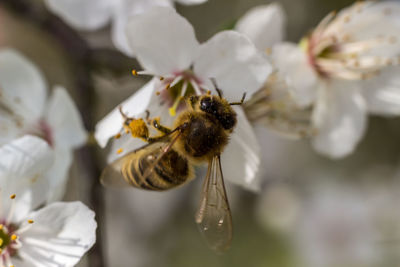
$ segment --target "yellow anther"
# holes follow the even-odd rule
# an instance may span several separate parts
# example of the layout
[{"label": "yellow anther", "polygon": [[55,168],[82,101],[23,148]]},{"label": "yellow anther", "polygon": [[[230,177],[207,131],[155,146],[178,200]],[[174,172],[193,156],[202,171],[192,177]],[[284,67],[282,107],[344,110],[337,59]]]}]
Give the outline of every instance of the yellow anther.
[{"label": "yellow anther", "polygon": [[159,79],[161,80],[159,81],[161,81],[165,80],[164,79],[163,75],[162,77],[161,75]]},{"label": "yellow anther", "polygon": [[170,88],[170,83],[168,83],[165,88],[165,90],[171,89]]},{"label": "yellow anther", "polygon": [[156,91],[156,95],[159,96],[161,93],[158,91]]},{"label": "yellow anther", "polygon": [[28,220],[29,225],[30,224],[33,224],[35,222],[32,220]]},{"label": "yellow anther", "polygon": [[0,248],[0,254],[1,254],[3,250]]},{"label": "yellow anther", "polygon": [[15,199],[16,197],[15,193],[14,195],[13,193],[10,197],[10,199]]},{"label": "yellow anther", "polygon": [[133,137],[142,138],[147,138],[149,134],[149,132],[146,124],[143,119],[139,118],[141,119],[132,119],[132,120],[127,127]]},{"label": "yellow anther", "polygon": [[170,108],[169,109],[170,116],[176,116],[176,111],[182,98],[181,97],[177,97],[172,107]]},{"label": "yellow anther", "polygon": [[9,267],[14,267],[14,265],[10,265]]},{"label": "yellow anther", "polygon": [[121,136],[121,134],[119,133],[115,135],[115,139],[119,139]]},{"label": "yellow anther", "polygon": [[16,234],[12,234],[14,235],[11,235],[11,240],[13,241],[17,240],[18,236]]},{"label": "yellow anther", "polygon": [[117,150],[117,154],[121,154],[123,151],[123,149],[121,148]]},{"label": "yellow anther", "polygon": [[0,246],[2,246],[4,242],[4,241],[1,237],[0,239]]},{"label": "yellow anther", "polygon": [[137,76],[138,75],[137,71],[133,69],[131,72],[133,76]]},{"label": "yellow anther", "polygon": [[0,224],[0,230],[2,230],[4,225],[2,224]]}]

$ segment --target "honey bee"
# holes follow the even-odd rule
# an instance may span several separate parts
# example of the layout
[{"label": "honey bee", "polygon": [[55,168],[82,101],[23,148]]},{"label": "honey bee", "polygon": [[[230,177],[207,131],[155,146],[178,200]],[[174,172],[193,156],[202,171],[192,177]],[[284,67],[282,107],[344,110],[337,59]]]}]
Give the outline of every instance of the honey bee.
[{"label": "honey bee", "polygon": [[[125,120],[124,125],[125,131],[135,137],[145,140],[148,144],[127,154],[108,165],[102,173],[102,183],[108,185],[123,184],[147,190],[162,191],[181,186],[194,178],[194,166],[203,163],[208,163],[208,170],[202,187],[199,207],[194,218],[211,249],[219,252],[227,250],[230,246],[232,238],[232,219],[224,183],[220,157],[237,122],[236,113],[231,106],[243,104],[245,97],[245,93],[240,102],[229,103],[222,95],[221,90],[217,89],[218,95],[207,94],[199,96],[193,95],[185,99],[188,108],[179,115],[171,129],[160,124],[159,118],[151,119],[147,116],[146,120],[130,118],[120,111]],[[161,135],[150,137],[147,125],[154,127]]]}]

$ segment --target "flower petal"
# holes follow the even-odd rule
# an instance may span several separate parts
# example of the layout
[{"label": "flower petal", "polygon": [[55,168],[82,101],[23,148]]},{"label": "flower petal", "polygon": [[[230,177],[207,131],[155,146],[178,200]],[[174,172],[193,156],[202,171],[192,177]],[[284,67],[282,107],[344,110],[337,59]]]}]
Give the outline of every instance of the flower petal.
[{"label": "flower petal", "polygon": [[301,107],[307,107],[314,101],[318,84],[318,78],[316,74],[310,66],[308,62],[305,54],[299,47],[294,44],[288,43],[283,43],[278,45],[274,46],[272,55],[273,61],[279,71],[286,77],[286,81],[293,96],[294,100]]},{"label": "flower petal", "polygon": [[364,82],[362,91],[367,103],[368,109],[371,112],[375,114],[386,115],[400,115],[400,67],[393,67],[382,71],[378,76]]},{"label": "flower petal", "polygon": [[56,86],[53,91],[48,103],[45,116],[46,121],[52,130],[52,137],[56,147],[64,149],[76,148],[84,144],[87,138],[87,134],[84,128],[81,116],[75,104],[65,89],[60,86]]},{"label": "flower petal", "polygon": [[0,147],[0,184],[3,209],[7,209],[7,205],[12,201],[8,197],[13,194],[17,194],[16,203],[16,207],[19,212],[15,214],[14,219],[16,221],[20,220],[29,211],[37,207],[45,202],[48,189],[48,183],[45,174],[49,169],[53,162],[53,153],[51,149],[44,140],[34,136],[27,135]]},{"label": "flower petal", "polygon": [[72,25],[73,27],[84,30],[93,30],[98,29],[104,26],[110,19],[112,15],[113,11],[113,5],[119,1],[101,0],[45,0],[45,3],[50,10],[62,18],[68,23]]},{"label": "flower petal", "polygon": [[112,39],[114,44],[118,49],[124,53],[129,56],[134,56],[127,39],[126,29],[128,22],[129,17],[146,12],[150,9],[155,6],[172,6],[172,3],[170,1],[160,0],[137,0],[133,1],[129,0],[122,0],[120,4],[116,6],[116,10],[115,13],[119,15],[113,17],[112,30]]},{"label": "flower petal", "polygon": [[73,155],[72,151],[68,150],[56,149],[54,152],[54,162],[52,166],[46,173],[47,178],[49,182],[50,189],[48,193],[47,203],[49,203],[62,200],[65,194],[68,180],[69,176],[69,170],[73,160]]},{"label": "flower petal", "polygon": [[22,120],[31,121],[37,120],[42,114],[46,98],[46,84],[42,74],[35,65],[26,58],[16,51],[12,49],[2,49],[0,52],[0,102],[12,113],[16,114],[21,117]]},{"label": "flower petal", "polygon": [[24,261],[31,262],[33,266],[38,267],[52,265],[70,267],[74,266],[87,251],[95,244],[97,223],[94,219],[95,214],[86,206],[80,202],[55,202],[35,212],[30,213],[27,218],[31,219],[35,222],[29,230],[20,236],[23,245],[19,252],[20,256]]},{"label": "flower petal", "polygon": [[147,109],[152,96],[155,95],[155,82],[156,78],[154,78],[121,104],[117,107],[112,110],[112,111],[96,124],[95,131],[94,135],[98,143],[101,147],[105,147],[109,139],[114,136],[121,131],[123,124],[124,120],[119,111],[119,107],[121,107],[124,113],[130,117],[134,117],[142,113]]},{"label": "flower petal", "polygon": [[194,72],[198,75],[205,81],[215,77],[219,87],[223,90],[227,99],[232,101],[240,99],[241,93],[246,92],[250,95],[260,88],[260,87],[268,77],[272,69],[265,56],[260,52],[256,48],[247,37],[242,34],[232,31],[225,31],[215,35],[209,40],[201,46],[198,56],[195,60],[194,67]]},{"label": "flower petal", "polygon": [[314,148],[319,152],[332,158],[339,158],[347,156],[352,152],[361,139],[365,131],[366,125],[366,105],[357,85],[355,83],[334,81],[319,90],[318,100],[313,112],[313,122],[318,132],[313,141]]},{"label": "flower petal", "polygon": [[263,5],[257,6],[251,9],[244,15],[241,18],[237,23],[235,29],[239,32],[244,34],[250,38],[258,49],[265,51],[266,49],[271,47],[275,44],[284,40],[285,36],[286,20],[286,16],[281,4],[277,3],[273,3],[268,5]]},{"label": "flower petal", "polygon": [[9,113],[9,112],[1,110],[1,107],[0,110],[0,145],[4,144],[20,136],[21,132],[23,132],[26,126],[19,118],[19,117]]},{"label": "flower petal", "polygon": [[231,136],[230,142],[221,156],[223,173],[225,178],[233,183],[241,185],[251,190],[259,191],[260,182],[258,174],[257,176],[260,163],[260,147],[252,127],[247,120],[243,111],[240,107],[236,107],[235,110],[238,116],[238,122],[236,127]]},{"label": "flower petal", "polygon": [[155,7],[147,12],[134,16],[130,18],[127,27],[127,34],[130,45],[133,52],[145,70],[149,71],[155,74],[162,75],[170,74],[176,71],[180,71],[189,68],[192,63],[194,55],[196,55],[199,44],[195,36],[194,30],[190,23],[183,17],[176,13],[174,9],[166,7]]}]

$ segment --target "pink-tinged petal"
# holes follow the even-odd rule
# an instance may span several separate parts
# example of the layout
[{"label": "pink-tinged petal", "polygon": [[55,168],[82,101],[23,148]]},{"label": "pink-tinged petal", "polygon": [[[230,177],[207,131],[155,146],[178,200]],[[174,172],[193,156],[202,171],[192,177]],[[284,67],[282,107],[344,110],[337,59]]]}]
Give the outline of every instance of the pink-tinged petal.
[{"label": "pink-tinged petal", "polygon": [[293,96],[293,100],[301,107],[307,107],[315,100],[318,83],[318,79],[317,75],[311,67],[307,59],[306,55],[297,45],[289,43],[284,43],[274,46],[272,56],[273,62],[277,68],[286,78],[286,82]]},{"label": "pink-tinged petal", "polygon": [[215,78],[219,86],[224,92],[224,94],[228,100],[233,101],[240,100],[241,95],[246,91],[249,96],[261,87],[271,72],[272,68],[265,56],[257,49],[245,35],[232,31],[225,31],[215,35],[209,40],[201,46],[198,56],[195,60],[194,67],[194,71],[203,81],[207,81],[211,78]]},{"label": "pink-tinged petal", "polygon": [[221,156],[221,161],[224,177],[228,181],[241,185],[248,189],[256,191],[259,191],[260,182],[258,174],[260,163],[260,147],[252,127],[247,120],[243,111],[239,106],[235,110],[238,116],[238,122],[231,136],[230,141],[225,150]]},{"label": "pink-tinged petal", "polygon": [[37,137],[27,135],[0,147],[0,185],[3,210],[7,210],[11,201],[9,197],[13,194],[16,194],[16,207],[18,211],[13,217],[13,221],[18,221],[26,215],[26,213],[42,204],[46,201],[46,196],[49,189],[48,182],[45,175],[53,163],[53,153],[51,149],[45,141]]},{"label": "pink-tinged petal", "polygon": [[54,143],[55,147],[63,149],[72,149],[83,145],[86,141],[87,137],[87,133],[84,128],[81,116],[75,104],[65,89],[59,86],[56,86],[53,91],[48,103],[45,115],[45,121],[48,125],[50,129],[50,137]]},{"label": "pink-tinged petal", "polygon": [[145,70],[149,71],[155,74],[162,75],[170,74],[176,71],[184,70],[190,67],[197,52],[199,45],[196,39],[193,27],[186,19],[178,14],[174,9],[166,7],[155,7],[147,12],[134,16],[130,18],[126,29],[129,43],[133,52]]},{"label": "pink-tinged petal", "polygon": [[108,23],[113,13],[114,5],[119,2],[116,0],[45,0],[45,3],[50,10],[59,16],[74,27],[83,30],[93,30],[98,29],[104,26]]},{"label": "pink-tinged petal", "polygon": [[256,47],[262,51],[264,51],[268,48],[271,48],[273,45],[283,41],[285,37],[286,23],[286,15],[282,7],[279,3],[274,3],[267,5],[263,5],[257,6],[249,10],[237,23],[235,29],[239,32],[244,34],[250,38],[256,46]]},{"label": "pink-tinged petal", "polygon": [[353,152],[356,146],[361,140],[364,134],[366,127],[366,104],[361,94],[357,84],[349,82],[336,82],[332,81],[319,91],[318,100],[313,112],[313,122],[317,130],[317,134],[313,141],[314,148],[320,153],[333,158],[339,158],[344,157]]},{"label": "pink-tinged petal", "polygon": [[[29,230],[20,235],[20,239],[23,246],[18,251],[20,258],[27,262],[31,262],[33,267],[52,266],[60,266],[71,267],[76,265],[84,254],[92,247],[96,239],[96,233],[97,224],[94,219],[95,215],[89,208],[80,202],[56,202],[45,207],[35,212],[28,214],[27,218],[31,219],[35,222]],[[24,227],[25,223],[20,227]]]},{"label": "pink-tinged petal", "polygon": [[19,116],[22,123],[28,121],[32,122],[38,119],[42,114],[46,98],[47,90],[45,81],[42,74],[36,66],[21,54],[12,49],[2,49],[0,52],[0,103],[6,107],[9,111],[11,113]]},{"label": "pink-tinged petal", "polygon": [[369,112],[376,114],[389,116],[400,115],[400,67],[394,67],[383,70],[378,76],[371,79],[364,81],[362,87],[363,87],[362,91],[363,95],[366,100]]},{"label": "pink-tinged petal", "polygon": [[137,0],[133,1],[129,0],[122,0],[120,4],[116,6],[116,10],[115,13],[119,15],[113,17],[112,28],[112,39],[114,44],[118,49],[124,53],[129,56],[134,56],[127,39],[126,28],[128,23],[129,17],[146,12],[150,9],[155,6],[172,6],[172,3],[170,1],[160,0]]},{"label": "pink-tinged petal", "polygon": [[147,109],[151,99],[154,94],[155,96],[155,84],[156,80],[155,78],[149,82],[145,85],[129,98],[126,100],[113,110],[100,121],[97,124],[95,128],[95,133],[94,135],[98,143],[101,147],[105,147],[109,139],[117,134],[121,131],[123,124],[124,120],[118,108],[121,107],[124,113],[130,117],[134,117],[142,113]]}]

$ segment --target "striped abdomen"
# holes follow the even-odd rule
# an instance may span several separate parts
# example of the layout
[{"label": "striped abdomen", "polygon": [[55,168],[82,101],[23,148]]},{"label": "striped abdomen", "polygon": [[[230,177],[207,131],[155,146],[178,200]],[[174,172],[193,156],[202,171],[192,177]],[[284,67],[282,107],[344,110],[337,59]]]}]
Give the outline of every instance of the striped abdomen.
[{"label": "striped abdomen", "polygon": [[161,191],[170,189],[179,186],[192,178],[193,171],[191,166],[186,159],[180,156],[176,151],[172,149],[165,153],[161,159],[155,164],[157,157],[161,155],[160,150],[156,149],[154,150],[143,150],[134,157],[124,162],[121,169],[122,174],[128,183],[135,187],[150,190]]}]

